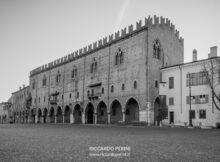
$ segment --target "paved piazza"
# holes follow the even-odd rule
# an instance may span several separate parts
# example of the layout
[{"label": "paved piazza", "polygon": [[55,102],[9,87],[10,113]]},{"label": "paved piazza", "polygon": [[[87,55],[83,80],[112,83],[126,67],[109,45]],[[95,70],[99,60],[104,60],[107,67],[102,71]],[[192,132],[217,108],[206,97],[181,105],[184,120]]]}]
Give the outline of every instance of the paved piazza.
[{"label": "paved piazza", "polygon": [[0,161],[6,162],[17,161],[46,161],[44,162],[53,161],[95,161],[166,161],[188,161],[192,160],[213,161],[220,161],[220,130],[214,129],[194,129],[180,128],[140,127],[105,126],[83,125],[57,124],[8,124],[0,124]]}]

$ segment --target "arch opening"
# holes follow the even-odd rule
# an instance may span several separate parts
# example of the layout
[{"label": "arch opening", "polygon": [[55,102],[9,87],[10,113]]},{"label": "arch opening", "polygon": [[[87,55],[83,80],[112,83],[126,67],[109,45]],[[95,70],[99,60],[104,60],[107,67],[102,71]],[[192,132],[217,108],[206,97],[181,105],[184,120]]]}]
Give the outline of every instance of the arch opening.
[{"label": "arch opening", "polygon": [[73,114],[74,118],[74,123],[82,123],[81,118],[82,120],[81,113],[81,109],[79,104],[77,104],[74,108]]},{"label": "arch opening", "polygon": [[100,124],[107,124],[108,122],[107,105],[106,107],[106,104],[104,102],[100,102],[97,108],[97,123]]},{"label": "arch opening", "polygon": [[50,123],[54,123],[55,121],[55,112],[53,107],[51,107],[50,112]]},{"label": "arch opening", "polygon": [[70,115],[71,111],[69,106],[67,106],[65,107],[64,116],[64,123],[70,123]]},{"label": "arch opening", "polygon": [[57,110],[57,115],[56,113],[57,119],[57,123],[63,123],[63,118],[62,111],[61,107],[58,107]]},{"label": "arch opening", "polygon": [[126,104],[125,109],[125,122],[129,123],[134,122],[138,122],[139,120],[139,105],[137,101],[135,99],[131,98],[131,100],[130,98]]},{"label": "arch opening", "polygon": [[116,123],[120,121],[122,121],[123,116],[122,113],[122,108],[120,103],[118,103],[120,102],[116,100],[114,101],[113,102],[111,106],[111,115],[110,113],[111,117],[111,122],[112,124]]},{"label": "arch opening", "polygon": [[89,103],[86,108],[86,112],[85,110],[86,116],[86,123],[89,124],[93,124],[94,122],[94,106],[90,103]]}]

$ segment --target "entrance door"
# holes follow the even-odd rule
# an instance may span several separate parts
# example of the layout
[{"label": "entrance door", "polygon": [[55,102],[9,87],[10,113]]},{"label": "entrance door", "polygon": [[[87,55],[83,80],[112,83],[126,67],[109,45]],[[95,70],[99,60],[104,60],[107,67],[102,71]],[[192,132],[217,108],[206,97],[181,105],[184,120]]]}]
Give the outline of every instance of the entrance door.
[{"label": "entrance door", "polygon": [[170,112],[170,124],[173,123],[174,123],[174,112]]}]

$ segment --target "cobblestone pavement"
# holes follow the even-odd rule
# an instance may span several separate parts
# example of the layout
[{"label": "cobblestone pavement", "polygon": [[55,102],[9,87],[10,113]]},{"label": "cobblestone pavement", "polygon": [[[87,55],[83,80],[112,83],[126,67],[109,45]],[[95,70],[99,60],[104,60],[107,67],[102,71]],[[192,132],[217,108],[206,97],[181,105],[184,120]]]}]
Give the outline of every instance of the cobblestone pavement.
[{"label": "cobblestone pavement", "polygon": [[[168,128],[150,127],[146,128],[134,127],[100,126],[84,125],[56,124],[0,124],[0,161],[3,162],[19,161],[23,162],[28,161],[46,162],[53,161],[61,162],[70,161],[76,162],[97,161],[150,161],[190,161],[194,160],[199,161],[220,161],[220,130],[210,129],[198,129],[176,128]],[[130,148],[123,150],[119,150],[116,148]]]}]

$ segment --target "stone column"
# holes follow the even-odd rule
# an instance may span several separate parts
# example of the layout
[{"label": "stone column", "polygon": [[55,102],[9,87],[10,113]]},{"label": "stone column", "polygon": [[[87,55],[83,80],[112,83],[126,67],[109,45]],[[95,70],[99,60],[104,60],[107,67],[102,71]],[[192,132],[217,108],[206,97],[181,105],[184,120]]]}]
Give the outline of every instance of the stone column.
[{"label": "stone column", "polygon": [[70,113],[70,122],[71,124],[74,123],[74,117],[73,113]]},{"label": "stone column", "polygon": [[110,112],[107,112],[108,122],[108,124],[111,124],[111,117]]},{"label": "stone column", "polygon": [[46,117],[46,123],[50,123],[50,116],[48,112],[48,115]]},{"label": "stone column", "polygon": [[55,114],[55,120],[54,122],[56,125],[57,121],[57,116]]},{"label": "stone column", "polygon": [[65,114],[62,114],[63,118],[63,125],[65,122]]},{"label": "stone column", "polygon": [[81,115],[82,119],[82,124],[85,124],[85,114],[86,113],[82,112],[82,117]]},{"label": "stone column", "polygon": [[124,124],[125,122],[125,112],[123,111],[122,113],[123,117],[122,121],[123,121]]},{"label": "stone column", "polygon": [[39,116],[35,115],[35,123],[38,123],[38,117]]},{"label": "stone column", "polygon": [[97,124],[97,113],[94,113],[94,124]]}]

